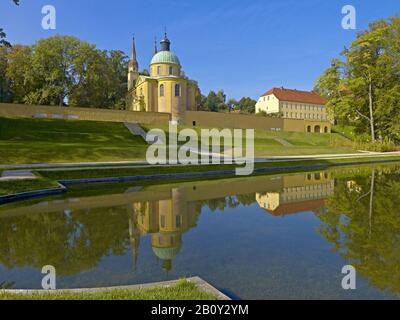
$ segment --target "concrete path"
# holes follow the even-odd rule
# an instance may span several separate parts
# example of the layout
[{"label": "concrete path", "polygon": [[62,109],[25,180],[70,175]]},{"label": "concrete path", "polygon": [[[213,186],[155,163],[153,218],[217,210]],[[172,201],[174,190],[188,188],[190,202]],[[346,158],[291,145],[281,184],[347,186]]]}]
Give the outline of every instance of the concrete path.
[{"label": "concrete path", "polygon": [[19,180],[32,179],[36,179],[37,177],[29,170],[6,170],[5,172],[4,170],[0,178],[0,182],[2,181]]},{"label": "concrete path", "polygon": [[129,123],[125,122],[124,124],[127,129],[134,135],[138,135],[141,136],[146,142],[146,132],[141,126],[136,123]]},{"label": "concrete path", "polygon": [[292,144],[286,140],[284,139],[278,138],[274,138],[274,140],[281,144],[285,146],[293,146],[293,144]]}]

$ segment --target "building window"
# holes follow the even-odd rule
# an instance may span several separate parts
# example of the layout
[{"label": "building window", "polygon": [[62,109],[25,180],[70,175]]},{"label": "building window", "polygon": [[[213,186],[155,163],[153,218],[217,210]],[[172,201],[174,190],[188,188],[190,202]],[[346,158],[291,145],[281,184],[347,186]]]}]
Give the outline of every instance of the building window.
[{"label": "building window", "polygon": [[192,122],[193,126],[196,126],[196,121],[194,121]]},{"label": "building window", "polygon": [[157,68],[157,75],[160,75],[161,71],[161,67],[159,65]]},{"label": "building window", "polygon": [[179,84],[175,84],[175,97],[177,97],[181,96],[181,86]]},{"label": "building window", "polygon": [[179,228],[180,228],[182,224],[182,220],[180,215],[177,215],[176,218],[176,227]]},{"label": "building window", "polygon": [[171,66],[169,66],[169,75],[173,75],[173,67]]},{"label": "building window", "polygon": [[165,228],[166,224],[165,221],[166,223],[165,218],[165,216],[163,215],[161,215],[161,219],[160,224],[162,228]]},{"label": "building window", "polygon": [[164,84],[161,84],[159,89],[159,93],[160,97],[164,97]]}]

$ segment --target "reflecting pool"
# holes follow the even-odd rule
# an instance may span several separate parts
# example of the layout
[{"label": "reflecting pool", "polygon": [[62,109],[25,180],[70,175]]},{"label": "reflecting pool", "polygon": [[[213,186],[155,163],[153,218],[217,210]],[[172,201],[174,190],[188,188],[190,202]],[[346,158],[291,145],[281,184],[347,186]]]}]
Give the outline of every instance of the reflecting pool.
[{"label": "reflecting pool", "polygon": [[[380,166],[344,167],[330,170],[254,177],[172,183],[155,185],[115,184],[92,185],[74,188],[60,196],[32,200],[0,206],[0,286],[16,288],[41,288],[41,268],[46,265],[53,265],[57,270],[57,288],[113,286],[176,279],[181,277],[200,276],[233,298],[248,299],[350,299],[355,298],[398,299],[400,292],[400,164]],[[341,284],[343,277],[342,266],[352,264],[357,270],[356,290],[344,290]]]}]

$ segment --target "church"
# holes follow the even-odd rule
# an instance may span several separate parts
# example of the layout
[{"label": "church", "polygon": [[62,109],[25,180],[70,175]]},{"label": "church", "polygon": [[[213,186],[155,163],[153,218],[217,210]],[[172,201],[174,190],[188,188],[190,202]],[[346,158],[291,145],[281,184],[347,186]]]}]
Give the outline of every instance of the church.
[{"label": "church", "polygon": [[201,94],[196,81],[188,79],[183,72],[181,64],[177,55],[170,50],[171,43],[166,33],[160,43],[160,51],[155,45],[154,54],[150,62],[149,75],[139,74],[139,67],[136,56],[135,40],[133,42],[128,71],[128,89],[126,109],[130,111],[161,112],[170,114],[172,122],[180,124],[184,122],[185,111],[197,111],[196,98]]}]

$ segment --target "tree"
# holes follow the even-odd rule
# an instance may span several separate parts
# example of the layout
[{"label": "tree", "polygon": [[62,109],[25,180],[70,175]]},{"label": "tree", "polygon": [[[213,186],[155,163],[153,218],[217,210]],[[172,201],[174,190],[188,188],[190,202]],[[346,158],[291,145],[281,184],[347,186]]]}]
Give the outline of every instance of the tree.
[{"label": "tree", "polygon": [[8,57],[10,50],[10,48],[5,46],[0,46],[0,102],[10,102],[12,98],[11,87],[10,81],[9,80],[6,76],[6,72],[8,67]]},{"label": "tree", "polygon": [[45,105],[63,105],[122,109],[125,105],[125,99],[127,88],[127,73],[128,57],[120,50],[108,51],[100,51],[96,46],[70,36],[56,36],[40,40],[31,47],[18,45],[10,49],[7,58],[8,63],[6,75],[11,85],[12,101],[21,103]]},{"label": "tree", "polygon": [[[30,47],[21,45],[16,45],[8,50],[9,52],[7,57],[8,63],[6,73],[7,80],[10,82],[11,98],[12,102],[17,103],[24,103],[27,95],[34,90],[35,80],[35,74],[31,72],[32,58],[32,50]],[[38,87],[42,84],[36,81],[36,86]]]},{"label": "tree", "polygon": [[204,97],[202,102],[202,106],[201,110],[206,111],[217,112],[221,110],[221,106],[223,110],[224,109],[225,101],[226,98],[223,91],[221,90],[217,93],[213,91],[210,91],[206,98]]},{"label": "tree", "polygon": [[256,101],[252,99],[249,97],[242,97],[237,103],[235,109],[238,110],[239,110],[244,113],[253,114],[255,113],[255,109]]}]

